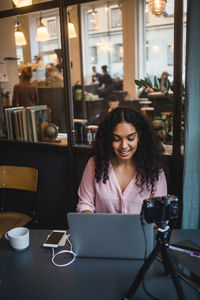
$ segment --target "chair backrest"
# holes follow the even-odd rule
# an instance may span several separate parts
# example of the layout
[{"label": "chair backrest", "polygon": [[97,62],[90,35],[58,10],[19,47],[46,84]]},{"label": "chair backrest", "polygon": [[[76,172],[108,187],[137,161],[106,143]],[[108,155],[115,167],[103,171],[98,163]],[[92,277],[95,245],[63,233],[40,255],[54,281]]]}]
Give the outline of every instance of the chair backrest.
[{"label": "chair backrest", "polygon": [[0,189],[6,189],[10,188],[11,189],[15,189],[31,191],[36,192],[37,188],[38,176],[38,170],[35,168],[28,167],[14,166],[0,166]]}]

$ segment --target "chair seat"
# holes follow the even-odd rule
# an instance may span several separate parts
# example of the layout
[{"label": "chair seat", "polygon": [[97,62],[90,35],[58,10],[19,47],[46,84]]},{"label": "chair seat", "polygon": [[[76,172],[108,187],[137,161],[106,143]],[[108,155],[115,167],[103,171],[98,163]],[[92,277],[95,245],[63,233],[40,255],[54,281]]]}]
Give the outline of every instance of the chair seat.
[{"label": "chair seat", "polygon": [[31,221],[31,217],[27,215],[21,213],[15,212],[1,212],[0,215],[0,238],[2,237],[5,232],[11,229],[16,227],[20,227],[26,225],[27,223]]}]

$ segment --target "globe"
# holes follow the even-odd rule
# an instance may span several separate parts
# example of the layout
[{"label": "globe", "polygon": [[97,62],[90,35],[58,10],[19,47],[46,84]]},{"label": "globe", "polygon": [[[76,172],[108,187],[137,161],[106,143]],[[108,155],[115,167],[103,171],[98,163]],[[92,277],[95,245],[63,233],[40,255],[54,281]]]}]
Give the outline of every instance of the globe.
[{"label": "globe", "polygon": [[53,140],[57,138],[58,133],[58,129],[56,125],[52,123],[49,123],[44,129],[44,133],[46,137],[47,137],[51,140]]}]

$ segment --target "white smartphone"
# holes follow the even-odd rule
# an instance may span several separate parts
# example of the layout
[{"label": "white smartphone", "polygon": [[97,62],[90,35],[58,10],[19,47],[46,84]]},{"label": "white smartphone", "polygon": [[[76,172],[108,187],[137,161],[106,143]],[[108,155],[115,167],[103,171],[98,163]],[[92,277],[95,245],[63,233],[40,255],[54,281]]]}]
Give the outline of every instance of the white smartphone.
[{"label": "white smartphone", "polygon": [[43,244],[44,247],[48,247],[55,248],[59,246],[59,244],[66,233],[66,231],[54,230],[53,230],[49,236],[47,238]]}]

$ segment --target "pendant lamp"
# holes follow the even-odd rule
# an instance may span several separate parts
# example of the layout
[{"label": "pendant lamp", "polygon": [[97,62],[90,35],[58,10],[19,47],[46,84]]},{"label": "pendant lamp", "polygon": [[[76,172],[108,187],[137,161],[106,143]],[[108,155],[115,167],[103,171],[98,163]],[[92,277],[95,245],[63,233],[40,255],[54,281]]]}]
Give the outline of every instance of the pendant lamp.
[{"label": "pendant lamp", "polygon": [[22,46],[27,45],[27,44],[24,34],[20,29],[19,27],[20,27],[19,23],[18,21],[16,25],[15,36],[15,44],[18,46]]},{"label": "pendant lamp", "polygon": [[76,30],[74,25],[71,21],[70,19],[70,15],[68,11],[68,19],[69,17],[68,24],[68,33],[70,40],[72,38],[76,38],[77,36]]},{"label": "pendant lamp", "polygon": [[37,29],[36,36],[36,40],[40,42],[43,42],[49,40],[50,38],[47,28],[42,22],[42,17],[40,17],[40,23]]},{"label": "pendant lamp", "polygon": [[13,0],[13,4],[14,3],[16,7],[20,7],[32,5],[32,0]]},{"label": "pendant lamp", "polygon": [[153,14],[157,16],[160,16],[164,14],[162,13],[164,13],[167,1],[168,0],[150,0],[149,4],[150,6],[150,10],[151,8],[152,14]]}]

